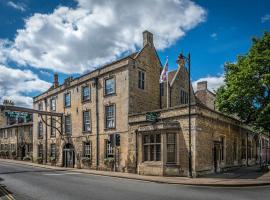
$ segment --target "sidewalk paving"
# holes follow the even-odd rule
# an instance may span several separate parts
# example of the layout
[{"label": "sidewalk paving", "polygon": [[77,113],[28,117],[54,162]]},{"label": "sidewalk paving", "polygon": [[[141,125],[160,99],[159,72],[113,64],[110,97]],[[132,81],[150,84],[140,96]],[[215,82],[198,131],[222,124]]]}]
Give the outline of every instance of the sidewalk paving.
[{"label": "sidewalk paving", "polygon": [[206,176],[199,178],[177,177],[148,176],[128,173],[117,172],[105,171],[101,171],[88,169],[84,169],[66,168],[46,165],[38,164],[30,162],[21,161],[4,159],[0,159],[0,162],[6,162],[18,164],[22,164],[35,167],[40,167],[49,169],[62,170],[67,170],[72,172],[85,173],[95,175],[107,176],[121,178],[133,179],[137,180],[155,182],[159,183],[172,184],[190,185],[199,186],[204,186],[227,187],[238,187],[257,186],[270,185],[270,172],[264,173],[260,171],[258,166],[248,167],[242,168],[238,170],[221,174],[215,174]]}]

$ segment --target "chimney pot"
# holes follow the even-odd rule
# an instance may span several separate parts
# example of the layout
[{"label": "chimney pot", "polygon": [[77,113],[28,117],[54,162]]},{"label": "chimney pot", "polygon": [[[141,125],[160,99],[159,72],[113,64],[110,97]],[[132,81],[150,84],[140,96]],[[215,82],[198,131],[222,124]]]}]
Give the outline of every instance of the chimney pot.
[{"label": "chimney pot", "polygon": [[58,87],[59,86],[58,75],[59,74],[54,74],[54,81],[53,85],[54,83],[54,88]]}]

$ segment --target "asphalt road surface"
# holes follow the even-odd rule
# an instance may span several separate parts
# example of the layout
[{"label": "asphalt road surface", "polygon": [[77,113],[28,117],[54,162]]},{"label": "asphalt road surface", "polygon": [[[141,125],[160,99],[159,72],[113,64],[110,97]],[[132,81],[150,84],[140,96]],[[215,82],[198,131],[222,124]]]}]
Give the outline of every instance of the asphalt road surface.
[{"label": "asphalt road surface", "polygon": [[163,184],[141,181],[124,179],[78,173],[64,170],[54,170],[34,167],[18,164],[0,162],[0,184],[4,184],[16,199],[21,200],[48,200],[106,200],[159,200],[190,200],[188,199],[197,200],[212,200],[234,200],[232,199],[241,200],[255,200],[270,199],[270,187],[266,186],[257,187],[235,188],[223,188],[192,186],[175,185]]}]

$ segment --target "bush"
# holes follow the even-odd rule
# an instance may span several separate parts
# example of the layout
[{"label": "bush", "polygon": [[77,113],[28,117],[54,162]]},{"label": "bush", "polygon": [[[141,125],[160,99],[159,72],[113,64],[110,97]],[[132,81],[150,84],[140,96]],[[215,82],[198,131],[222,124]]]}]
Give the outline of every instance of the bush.
[{"label": "bush", "polygon": [[31,157],[27,156],[25,156],[24,158],[23,156],[23,161],[31,161]]},{"label": "bush", "polygon": [[114,158],[110,157],[109,158],[105,158],[104,160],[104,164],[108,166],[113,164],[114,162]]},{"label": "bush", "polygon": [[50,162],[56,162],[56,158],[54,157],[50,157]]},{"label": "bush", "polygon": [[88,157],[82,157],[81,161],[82,159],[82,162],[90,162],[92,160]]},{"label": "bush", "polygon": [[40,162],[44,159],[41,157],[37,157],[37,161]]}]

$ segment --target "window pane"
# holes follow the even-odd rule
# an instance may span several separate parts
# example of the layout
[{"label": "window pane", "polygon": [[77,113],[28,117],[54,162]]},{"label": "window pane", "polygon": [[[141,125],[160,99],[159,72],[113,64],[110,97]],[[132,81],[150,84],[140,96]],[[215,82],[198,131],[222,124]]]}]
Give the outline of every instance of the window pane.
[{"label": "window pane", "polygon": [[56,100],[57,99],[53,98],[51,100],[51,110],[54,111],[56,110]]},{"label": "window pane", "polygon": [[71,133],[71,117],[69,116],[65,116],[65,133],[68,135],[72,134]]},{"label": "window pane", "polygon": [[84,113],[83,111],[83,131],[90,131],[90,112],[89,111],[85,111]]},{"label": "window pane", "polygon": [[87,87],[83,87],[82,90],[82,100],[85,101],[90,99],[90,90],[89,86],[85,86]]},{"label": "window pane", "polygon": [[167,136],[167,162],[170,163],[175,163],[176,161],[176,135],[173,133],[168,133]]},{"label": "window pane", "polygon": [[64,100],[65,106],[70,106],[71,105],[70,102],[70,93],[66,93],[64,96]]},{"label": "window pane", "polygon": [[106,121],[106,128],[114,128],[115,126],[115,108],[114,110],[115,106],[113,105],[109,105],[111,106],[107,106],[105,107]]},{"label": "window pane", "polygon": [[111,94],[115,93],[114,89],[115,91],[115,82],[114,78],[112,78],[110,79],[105,80],[105,94],[108,95],[106,94]]},{"label": "window pane", "polygon": [[109,157],[114,157],[114,153],[113,148],[111,144],[107,139],[106,142],[106,155],[107,159]]},{"label": "window pane", "polygon": [[84,144],[84,157],[89,157],[90,159],[91,153],[91,147],[89,142],[85,143]]},{"label": "window pane", "polygon": [[144,143],[149,143],[149,135],[144,135]]},{"label": "window pane", "polygon": [[150,145],[150,161],[154,161],[155,157],[155,145]]},{"label": "window pane", "polygon": [[154,143],[155,141],[155,135],[151,134],[150,137],[150,143]]},{"label": "window pane", "polygon": [[160,143],[161,141],[161,139],[160,134],[157,134],[156,137],[156,143]]},{"label": "window pane", "polygon": [[144,89],[145,76],[144,72],[140,71],[138,73],[138,88],[143,89]]},{"label": "window pane", "polygon": [[148,158],[149,148],[148,150],[149,146],[148,145],[144,145],[144,161],[148,161],[150,159]]},{"label": "window pane", "polygon": [[160,161],[161,159],[161,146],[162,145],[158,144],[156,146],[156,161]]},{"label": "window pane", "polygon": [[56,120],[57,119],[53,118],[51,120],[51,126],[52,124],[51,131],[51,137],[55,137],[56,135],[56,128],[55,130],[56,124]]}]

